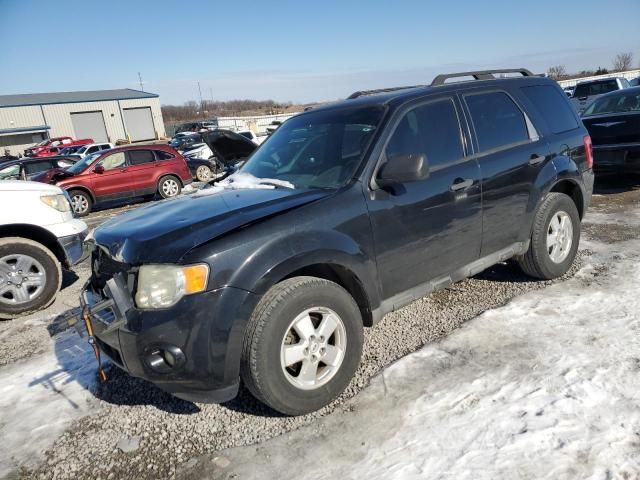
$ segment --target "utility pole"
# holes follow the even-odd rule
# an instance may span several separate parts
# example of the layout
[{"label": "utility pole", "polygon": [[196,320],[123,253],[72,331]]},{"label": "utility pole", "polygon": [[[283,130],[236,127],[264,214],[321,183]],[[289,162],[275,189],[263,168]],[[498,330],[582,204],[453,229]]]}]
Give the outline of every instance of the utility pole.
[{"label": "utility pole", "polygon": [[203,113],[203,117],[204,115],[204,108],[202,95],[201,88],[199,80],[197,83],[198,87],[200,102],[200,109]]},{"label": "utility pole", "polygon": [[138,75],[140,87],[141,91],[144,91],[143,83],[142,79],[141,74],[142,73],[138,72]]}]

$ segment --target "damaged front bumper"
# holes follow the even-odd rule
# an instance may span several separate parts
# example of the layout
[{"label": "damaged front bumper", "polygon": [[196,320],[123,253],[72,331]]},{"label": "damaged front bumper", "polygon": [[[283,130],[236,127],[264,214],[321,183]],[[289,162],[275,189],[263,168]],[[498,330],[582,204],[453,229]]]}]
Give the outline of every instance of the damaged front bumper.
[{"label": "damaged front bumper", "polygon": [[222,403],[237,396],[239,385],[239,369],[245,321],[257,300],[252,293],[239,289],[228,287],[184,297],[172,308],[157,310],[142,310],[135,307],[125,273],[117,273],[98,291],[89,282],[83,290],[81,302],[91,321],[95,342],[100,350],[117,366],[133,376],[145,379],[177,397],[190,401],[206,403]]}]

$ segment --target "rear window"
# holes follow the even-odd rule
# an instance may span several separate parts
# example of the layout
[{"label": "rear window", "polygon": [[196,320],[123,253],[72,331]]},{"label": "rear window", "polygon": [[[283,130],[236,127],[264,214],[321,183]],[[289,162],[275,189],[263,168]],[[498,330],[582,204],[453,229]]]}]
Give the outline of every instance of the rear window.
[{"label": "rear window", "polygon": [[131,165],[138,165],[148,163],[155,161],[155,159],[151,150],[132,150],[128,152],[129,156],[129,160]]},{"label": "rear window", "polygon": [[167,152],[158,150],[154,150],[155,154],[157,160],[167,160],[175,157],[171,154]]},{"label": "rear window", "polygon": [[537,112],[541,115],[549,126],[552,133],[559,133],[577,128],[578,123],[573,113],[572,108],[562,93],[555,87],[551,85],[542,85],[538,86],[523,87],[522,90],[525,95],[532,103]]},{"label": "rear window", "polygon": [[488,92],[486,93],[474,94],[465,96],[465,100],[470,112],[479,145],[480,151],[486,151],[530,140],[524,115],[520,109],[505,92]]},{"label": "rear window", "polygon": [[621,95],[616,94],[598,99],[587,108],[583,114],[584,117],[594,115],[631,112],[634,113],[640,112],[640,93],[637,92],[629,94]]},{"label": "rear window", "polygon": [[576,98],[581,98],[590,96],[595,95],[599,95],[607,93],[618,90],[618,85],[616,79],[611,80],[588,83],[579,84],[577,85],[573,96]]}]

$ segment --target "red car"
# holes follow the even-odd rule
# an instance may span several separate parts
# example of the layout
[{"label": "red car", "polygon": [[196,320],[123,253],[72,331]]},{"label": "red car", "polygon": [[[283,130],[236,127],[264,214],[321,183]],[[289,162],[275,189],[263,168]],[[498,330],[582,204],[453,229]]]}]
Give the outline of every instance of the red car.
[{"label": "red car", "polygon": [[147,145],[143,146],[126,146],[98,152],[87,156],[68,168],[50,170],[32,178],[32,180],[54,184],[63,188],[69,192],[73,209],[78,216],[87,215],[96,203],[113,200],[125,200],[137,197],[146,197],[153,198],[157,194],[164,198],[174,197],[180,193],[183,186],[192,183],[192,176],[185,160],[176,150],[166,145]]},{"label": "red car", "polygon": [[24,152],[25,156],[30,157],[41,157],[57,155],[62,148],[75,145],[81,145],[93,143],[95,141],[91,138],[75,140],[70,137],[53,137],[55,138],[50,138],[39,143],[34,146],[27,148]]}]

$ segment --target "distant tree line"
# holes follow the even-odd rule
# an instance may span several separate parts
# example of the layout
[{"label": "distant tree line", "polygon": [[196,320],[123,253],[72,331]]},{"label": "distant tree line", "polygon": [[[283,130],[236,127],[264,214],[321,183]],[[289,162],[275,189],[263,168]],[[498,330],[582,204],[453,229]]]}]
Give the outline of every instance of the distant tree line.
[{"label": "distant tree line", "polygon": [[187,121],[201,119],[208,119],[217,117],[249,115],[263,115],[289,112],[298,108],[302,110],[303,107],[295,105],[289,102],[283,103],[278,103],[272,100],[260,100],[238,99],[239,100],[219,101],[203,101],[201,105],[200,102],[192,101],[185,102],[183,105],[162,105],[161,109],[165,122]]},{"label": "distant tree line", "polygon": [[551,78],[557,80],[563,80],[583,77],[607,74],[613,72],[620,72],[632,69],[633,63],[633,52],[623,52],[617,54],[612,61],[612,69],[608,70],[607,68],[599,67],[595,70],[583,70],[579,72],[569,73],[564,65],[556,65],[549,68],[546,74]]}]

